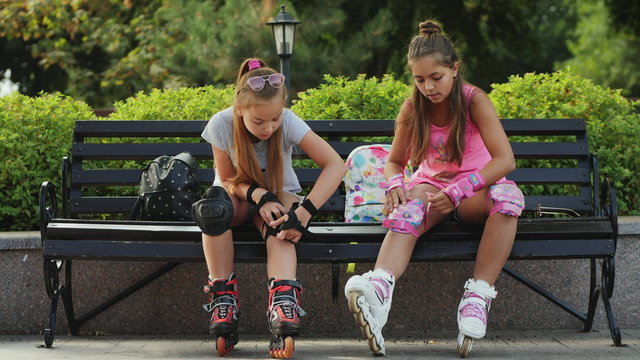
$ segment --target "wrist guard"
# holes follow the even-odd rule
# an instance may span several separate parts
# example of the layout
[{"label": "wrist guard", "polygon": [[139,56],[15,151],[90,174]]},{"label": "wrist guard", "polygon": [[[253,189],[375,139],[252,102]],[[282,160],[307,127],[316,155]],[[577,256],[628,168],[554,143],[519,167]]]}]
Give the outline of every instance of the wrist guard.
[{"label": "wrist guard", "polygon": [[381,184],[382,187],[386,187],[385,192],[385,196],[392,190],[399,187],[404,191],[406,191],[404,179],[404,174],[400,173],[393,176],[386,182]]},{"label": "wrist guard", "polygon": [[454,207],[458,207],[460,203],[463,199],[472,197],[476,192],[485,187],[485,180],[479,172],[475,172],[466,176],[445,188],[441,191],[444,193],[452,200]]},{"label": "wrist guard", "polygon": [[304,199],[300,205],[302,207],[311,215],[311,217],[315,216],[317,214],[318,210],[315,206],[309,199]]},{"label": "wrist guard", "polygon": [[295,229],[299,231],[302,235],[301,240],[305,238],[311,237],[315,236],[307,230],[309,223],[305,228],[299,220],[295,211],[300,205],[296,202],[292,206],[288,213],[288,219],[280,225],[278,231],[286,230],[291,229]]},{"label": "wrist guard", "polygon": [[[275,194],[271,193],[272,192],[267,191],[261,198],[259,202],[257,203],[253,203],[251,206],[250,211],[253,215],[254,214],[258,213],[261,207],[265,205],[268,202],[274,202],[278,203],[282,205],[282,203]],[[250,204],[252,203],[251,201]]]}]

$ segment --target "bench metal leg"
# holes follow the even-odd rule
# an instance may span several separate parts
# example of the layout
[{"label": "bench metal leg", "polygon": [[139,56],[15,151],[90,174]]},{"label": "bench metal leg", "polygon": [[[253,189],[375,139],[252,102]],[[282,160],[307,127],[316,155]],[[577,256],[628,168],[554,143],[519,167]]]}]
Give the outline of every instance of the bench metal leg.
[{"label": "bench metal leg", "polygon": [[[505,265],[502,271],[564,310],[582,322],[584,327],[584,332],[589,332],[592,327],[595,311],[599,297],[602,297],[607,315],[609,328],[614,346],[624,346],[621,341],[621,333],[616,323],[612,308],[609,301],[613,283],[613,274],[611,270],[606,270],[604,265],[602,271],[602,285],[598,287],[596,279],[596,260],[591,258],[590,285],[589,302],[587,314],[580,312],[568,303],[553,294],[536,283],[527,278],[510,267]],[[611,288],[608,292],[606,290],[607,286]]]},{"label": "bench metal leg", "polygon": [[333,303],[337,303],[338,301],[339,294],[340,290],[340,286],[339,282],[340,272],[339,263],[333,263],[331,264],[332,268],[332,295]]},{"label": "bench metal leg", "polygon": [[[62,300],[71,335],[78,335],[80,326],[87,321],[93,318],[111,307],[151,282],[165,274],[181,263],[168,263],[148,275],[85,314],[77,319],[75,315],[72,292],[72,260],[61,261],[46,259],[44,261],[45,285],[48,295],[51,299],[50,315],[48,327],[44,331],[44,339],[46,347],[51,347],[54,341],[57,322],[57,308],[59,296]],[[60,272],[64,265],[65,271],[65,285],[60,285]]]},{"label": "bench metal leg", "polygon": [[595,308],[599,297],[601,297],[603,302],[607,318],[610,333],[615,346],[625,346],[621,340],[621,333],[617,324],[610,301],[612,296],[615,277],[615,258],[601,260],[601,284],[595,287],[596,281],[596,274],[597,266],[595,258],[591,260],[591,297],[589,307],[588,319],[585,325],[585,331],[590,331],[592,326],[593,321],[595,314]]},{"label": "bench metal leg", "polygon": [[64,261],[60,261],[45,259],[43,263],[43,267],[45,280],[45,286],[47,294],[51,301],[48,327],[43,330],[45,345],[48,349],[51,347],[54,341],[57,322],[57,309],[59,297],[66,292],[65,286],[60,284],[60,278],[59,274],[65,264]]},{"label": "bench metal leg", "polygon": [[75,325],[78,327],[87,321],[93,318],[111,307],[134,293],[161,276],[165,274],[180,264],[181,263],[167,263],[161,267],[135,283],[126,289],[117,294],[100,305],[97,306],[79,318],[75,320]]}]

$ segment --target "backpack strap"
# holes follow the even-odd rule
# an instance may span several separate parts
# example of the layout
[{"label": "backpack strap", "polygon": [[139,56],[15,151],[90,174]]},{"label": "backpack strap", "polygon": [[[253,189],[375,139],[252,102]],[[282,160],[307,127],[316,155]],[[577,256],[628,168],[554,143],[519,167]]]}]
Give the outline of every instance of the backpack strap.
[{"label": "backpack strap", "polygon": [[141,196],[139,196],[136,200],[132,209],[128,217],[128,220],[140,220],[141,218],[143,201]]}]

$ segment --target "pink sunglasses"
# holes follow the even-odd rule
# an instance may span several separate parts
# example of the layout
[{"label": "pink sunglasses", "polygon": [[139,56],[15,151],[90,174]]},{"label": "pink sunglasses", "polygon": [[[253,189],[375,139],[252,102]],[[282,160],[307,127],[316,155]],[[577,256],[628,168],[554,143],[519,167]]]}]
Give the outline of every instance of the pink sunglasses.
[{"label": "pink sunglasses", "polygon": [[270,74],[272,75],[257,76],[251,77],[247,80],[247,84],[251,87],[252,90],[256,91],[260,91],[264,88],[267,81],[268,81],[270,85],[274,88],[280,88],[284,83],[285,76],[281,73]]}]

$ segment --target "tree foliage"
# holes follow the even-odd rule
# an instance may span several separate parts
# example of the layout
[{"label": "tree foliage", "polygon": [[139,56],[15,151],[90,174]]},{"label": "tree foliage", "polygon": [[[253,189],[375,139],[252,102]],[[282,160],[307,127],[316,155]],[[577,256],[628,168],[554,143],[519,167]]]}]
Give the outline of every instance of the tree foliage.
[{"label": "tree foliage", "polygon": [[[264,24],[278,13],[276,0],[154,0],[132,1],[49,0],[32,2],[4,1],[0,10],[0,51],[7,55],[0,60],[0,72],[11,68],[13,81],[21,84],[21,93],[34,95],[40,91],[62,91],[95,107],[109,106],[138,92],[158,88],[174,88],[185,86],[224,85],[234,82],[237,66],[245,57],[260,56],[277,68],[279,59],[274,55],[271,30]],[[455,41],[467,66],[467,79],[486,89],[490,83],[503,81],[508,75],[534,71],[550,71],[555,61],[568,54],[561,36],[573,23],[572,8],[553,1],[501,0],[492,1],[454,0],[445,3],[408,0],[401,6],[390,0],[285,0],[288,12],[301,21],[292,60],[292,94],[318,85],[326,73],[354,77],[362,73],[380,77],[387,73],[403,76],[406,71],[406,45],[417,32],[417,24],[428,17],[442,20],[445,30]]]},{"label": "tree foliage", "polygon": [[616,23],[604,0],[596,0],[587,2],[579,2],[577,8],[579,20],[573,34],[573,38],[568,41],[568,45],[573,57],[561,63],[559,67],[570,66],[576,73],[589,78],[602,85],[614,88],[623,89],[623,95],[640,94],[640,71],[637,66],[638,58],[640,58],[640,39],[635,31],[630,29],[635,24],[632,20],[627,27],[624,23]]},{"label": "tree foliage", "polygon": [[640,148],[637,144],[640,137],[640,115],[634,108],[634,104],[622,96],[619,89],[615,90],[596,84],[591,80],[575,74],[571,69],[564,69],[553,73],[539,74],[530,73],[523,76],[512,76],[507,83],[493,85],[493,89],[489,95],[501,118],[545,118],[554,119],[558,118],[581,119],[586,120],[588,131],[589,151],[598,155],[602,178],[610,178],[618,191],[618,204],[621,212],[629,214],[637,214],[640,207],[640,200],[637,195],[640,190],[640,182],[637,175],[640,171]]}]

